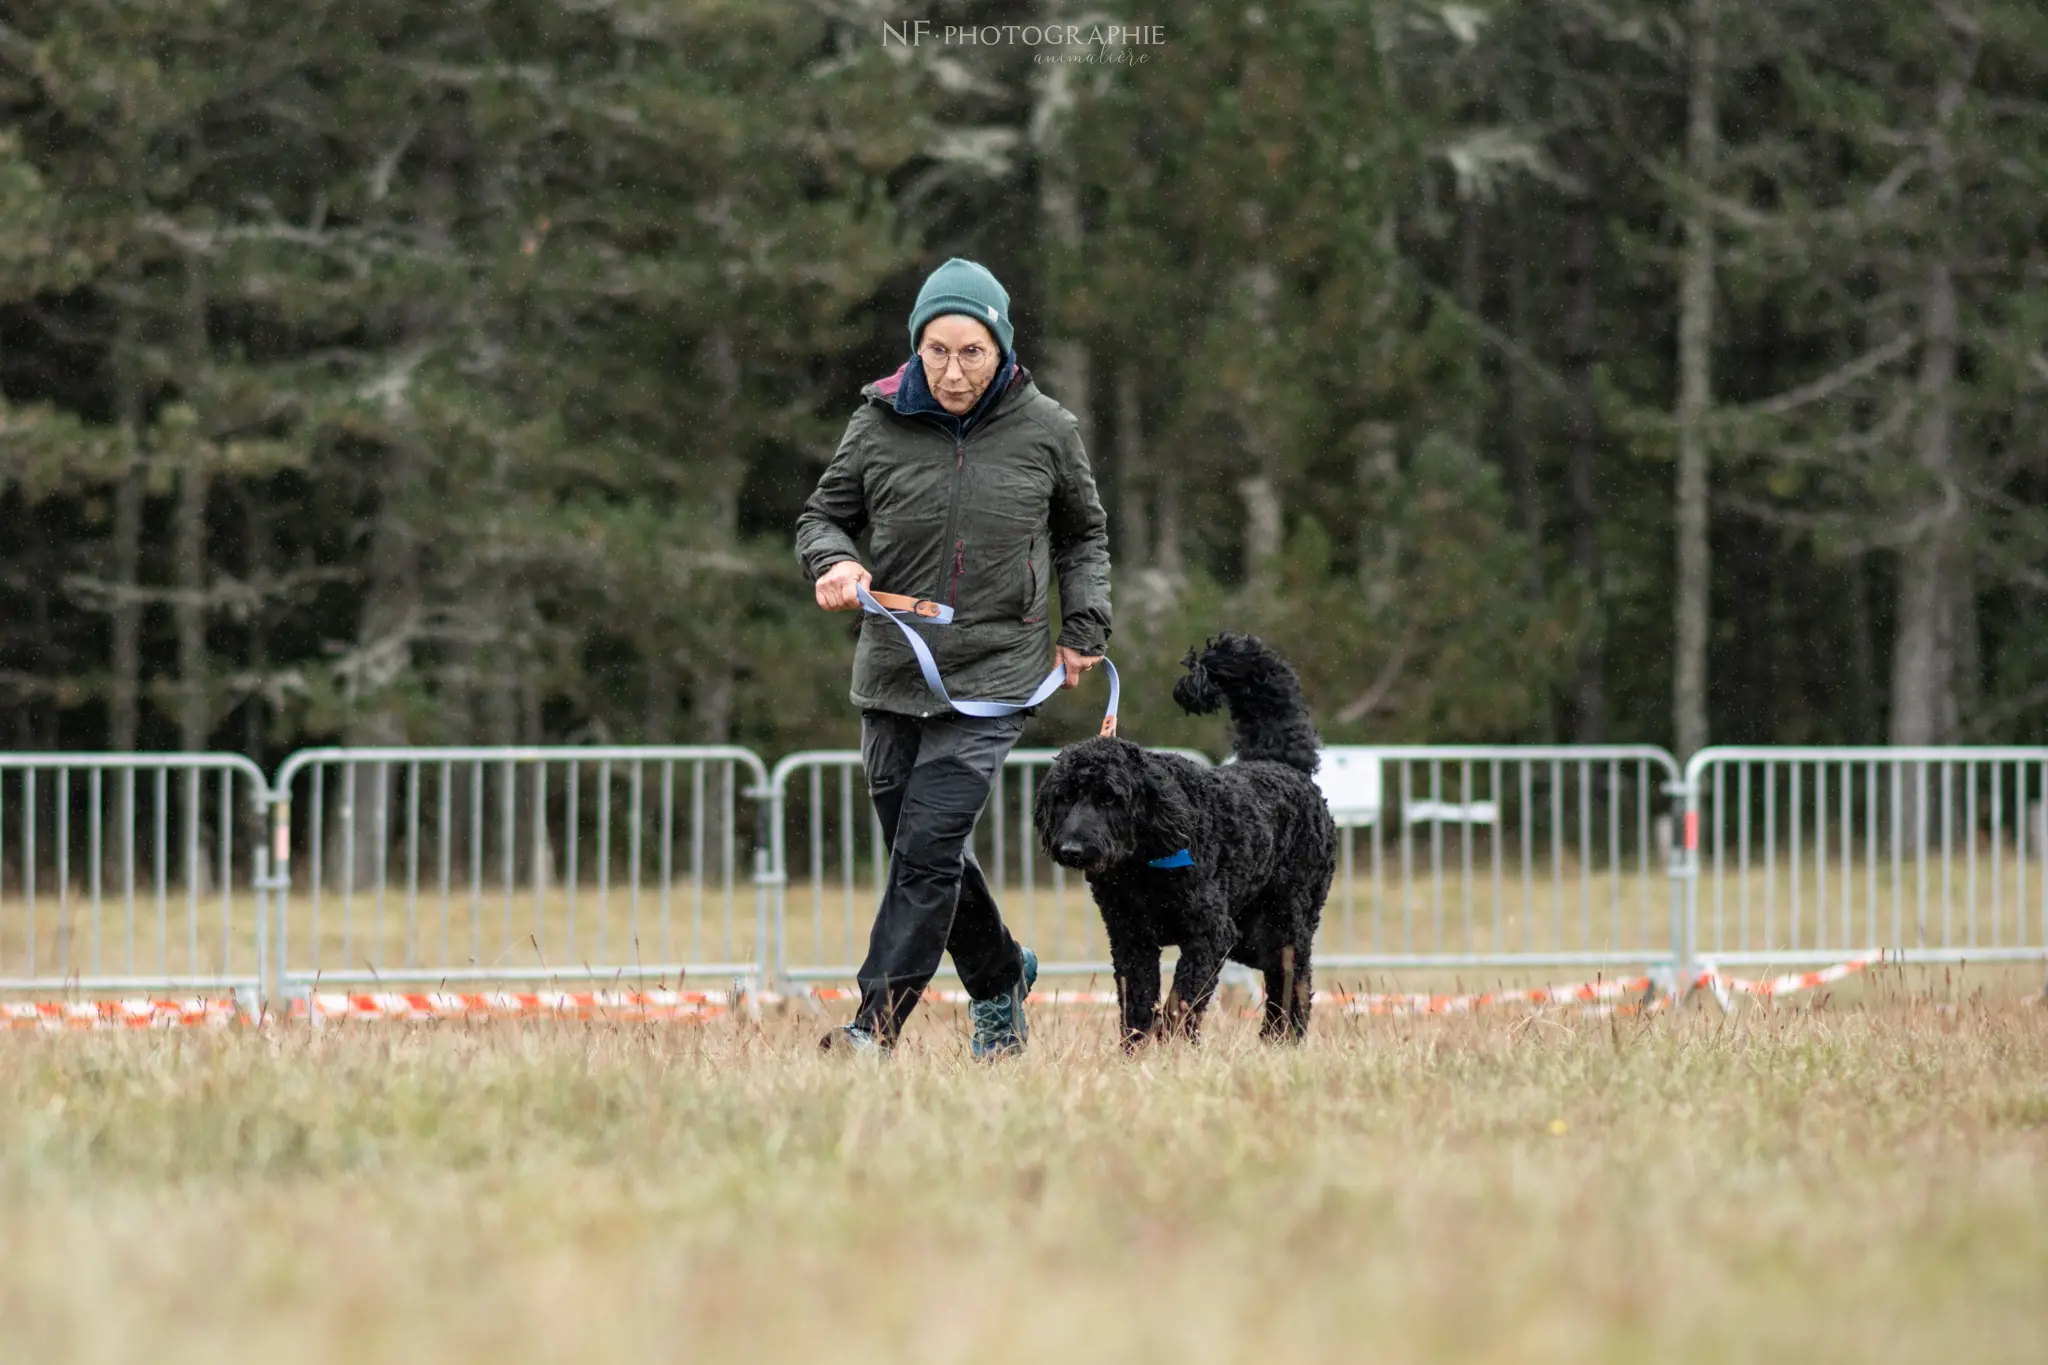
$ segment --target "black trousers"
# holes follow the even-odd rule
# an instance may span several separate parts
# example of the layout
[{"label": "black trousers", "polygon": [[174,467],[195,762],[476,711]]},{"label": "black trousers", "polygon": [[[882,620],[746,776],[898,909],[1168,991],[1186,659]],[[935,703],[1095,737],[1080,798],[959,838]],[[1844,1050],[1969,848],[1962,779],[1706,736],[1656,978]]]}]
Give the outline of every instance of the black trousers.
[{"label": "black trousers", "polygon": [[988,999],[1015,984],[1023,968],[1019,947],[1004,925],[992,893],[970,847],[970,837],[996,773],[1023,731],[1024,717],[976,718],[950,714],[923,719],[878,711],[863,712],[862,754],[871,796],[890,858],[889,872],[858,979],[862,995],[855,1023],[889,1039],[896,1036],[939,966],[942,954],[950,953],[967,992]]}]

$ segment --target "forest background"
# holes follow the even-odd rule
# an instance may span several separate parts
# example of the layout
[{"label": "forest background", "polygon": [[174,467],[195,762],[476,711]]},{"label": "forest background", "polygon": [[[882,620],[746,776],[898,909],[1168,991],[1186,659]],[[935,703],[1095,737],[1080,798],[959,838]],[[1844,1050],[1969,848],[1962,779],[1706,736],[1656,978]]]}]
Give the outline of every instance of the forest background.
[{"label": "forest background", "polygon": [[[0,742],[19,749],[235,749],[267,762],[307,743],[737,742],[774,754],[852,741],[849,619],[819,614],[790,552],[791,525],[865,383],[907,358],[904,317],[923,274],[954,253],[989,264],[1013,293],[1020,358],[1082,422],[1111,521],[1127,733],[1151,743],[1218,743],[1165,699],[1182,651],[1223,625],[1258,630],[1296,660],[1329,738],[1348,741],[1950,742],[2048,741],[2048,11],[2035,0],[1573,0],[958,4],[833,0],[10,0],[0,11]],[[1038,718],[1033,743],[1086,732],[1095,684]],[[1147,43],[1048,42],[1045,25],[1150,27]]]}]

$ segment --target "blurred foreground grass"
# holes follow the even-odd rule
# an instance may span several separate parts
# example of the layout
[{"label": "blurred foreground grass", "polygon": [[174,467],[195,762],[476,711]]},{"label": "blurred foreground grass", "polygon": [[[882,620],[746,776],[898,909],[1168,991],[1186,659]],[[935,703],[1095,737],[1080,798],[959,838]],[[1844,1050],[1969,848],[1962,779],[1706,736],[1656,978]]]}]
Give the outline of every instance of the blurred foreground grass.
[{"label": "blurred foreground grass", "polygon": [[832,1358],[900,1360],[1187,1359],[1724,1361],[1738,1359],[2038,1361],[2048,1331],[2048,1015],[2013,985],[1959,994],[1955,975],[1885,973],[1851,998],[1636,1022],[1503,1013],[1453,1020],[1319,1019],[1305,1048],[1270,1051],[1226,1018],[1204,1047],[1122,1057],[1100,1012],[1040,1012],[1031,1054],[994,1070],[968,1063],[958,1011],[928,1011],[894,1060],[821,1058],[808,1012],[752,1024],[376,1026],[256,1033],[0,1037],[0,1357],[215,1362],[225,1353],[323,1363],[369,1359]]}]

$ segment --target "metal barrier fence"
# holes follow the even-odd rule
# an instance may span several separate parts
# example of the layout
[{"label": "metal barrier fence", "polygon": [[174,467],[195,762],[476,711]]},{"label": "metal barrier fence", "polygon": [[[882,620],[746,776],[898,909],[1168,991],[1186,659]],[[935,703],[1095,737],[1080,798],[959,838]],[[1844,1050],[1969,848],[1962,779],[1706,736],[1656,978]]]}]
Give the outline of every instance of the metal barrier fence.
[{"label": "metal barrier fence", "polygon": [[[241,755],[0,755],[0,993],[215,991],[280,999],[315,987],[744,977],[765,985],[852,977],[888,866],[855,751],[794,753],[772,768],[741,747],[316,749],[291,755],[272,781]],[[1681,772],[1667,753],[1651,747],[1332,747],[1319,777],[1340,827],[1340,865],[1317,940],[1324,972],[1646,967],[1688,981],[1694,964],[1812,964],[1884,951],[1913,962],[2048,960],[2048,749],[1705,749]],[[1106,944],[1084,881],[1044,857],[1030,823],[1036,787],[1056,750],[1013,752],[976,829],[973,846],[1016,932],[1039,951],[1047,975],[1109,975]]]},{"label": "metal barrier fence", "polygon": [[[802,751],[777,762],[768,784],[775,885],[775,978],[793,983],[852,979],[861,958],[888,864],[879,823],[870,805],[858,751]],[[1014,750],[997,775],[971,844],[1013,931],[1040,954],[1042,976],[1110,976],[1108,953],[1099,918],[1082,877],[1052,862],[1039,848],[1031,818],[1037,783],[1057,755],[1056,749]],[[1203,765],[1211,761],[1196,750],[1168,749]]]},{"label": "metal barrier fence", "polygon": [[1696,755],[1686,770],[1696,815],[1687,827],[1689,908],[1695,953],[1707,961],[1758,965],[1807,963],[1876,952],[1910,962],[2039,961],[2048,956],[2048,748],[1710,748]]},{"label": "metal barrier fence", "polygon": [[1405,746],[1326,749],[1320,780],[1340,829],[1339,867],[1317,939],[1318,972],[1564,967],[1678,967],[1684,958],[1682,906],[1672,874],[1673,805],[1682,805],[1678,767],[1666,751],[1648,746]]},{"label": "metal barrier fence", "polygon": [[[262,769],[238,754],[0,754],[0,992],[222,991],[253,998],[261,989],[269,926],[264,899],[262,820],[270,789]],[[245,874],[237,852],[254,856]]]},{"label": "metal barrier fence", "polygon": [[[1331,970],[1460,969],[1491,966],[1663,966],[1681,958],[1682,906],[1671,873],[1670,803],[1678,793],[1676,763],[1655,747],[1396,747],[1327,749],[1321,780],[1340,824],[1340,866],[1319,934],[1317,962]],[[794,982],[850,978],[860,957],[887,865],[878,824],[868,804],[856,751],[791,754],[771,775],[776,901],[776,978]],[[1083,879],[1050,862],[1038,848],[1030,817],[1035,781],[1057,754],[1051,749],[1013,752],[976,829],[974,848],[1016,934],[1039,951],[1042,975],[1109,975],[1106,942]]]},{"label": "metal barrier fence", "polygon": [[328,985],[758,978],[768,939],[768,853],[763,840],[741,840],[766,784],[766,768],[751,751],[732,747],[324,749],[295,753],[276,776],[273,853],[278,871],[274,982],[285,993]]}]

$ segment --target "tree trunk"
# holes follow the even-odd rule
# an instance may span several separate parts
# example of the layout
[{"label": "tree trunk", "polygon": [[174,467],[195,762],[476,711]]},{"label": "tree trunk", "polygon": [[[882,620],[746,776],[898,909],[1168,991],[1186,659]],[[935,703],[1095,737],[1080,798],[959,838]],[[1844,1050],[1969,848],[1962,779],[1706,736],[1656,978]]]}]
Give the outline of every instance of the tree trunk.
[{"label": "tree trunk", "polygon": [[[1937,121],[1927,137],[1928,170],[1935,196],[1936,240],[1925,263],[1920,311],[1923,334],[1918,390],[1919,416],[1912,435],[1912,457],[1931,485],[1936,503],[1919,535],[1901,549],[1891,694],[1890,737],[1892,745],[1946,745],[1958,740],[1966,695],[1975,689],[1964,678],[1965,661],[1976,660],[1974,596],[1967,554],[1968,515],[1954,427],[1954,399],[1960,343],[1959,303],[1942,222],[1954,209],[1952,153],[1946,136],[1947,125],[1963,95],[1960,80],[1944,78],[1937,95]],[[1929,812],[1917,808],[1920,782],[1908,772],[1901,823],[1909,847],[1925,847],[1931,836]],[[1925,941],[1926,925],[1919,925],[1919,939]]]},{"label": "tree trunk", "polygon": [[1186,570],[1183,549],[1183,534],[1179,480],[1174,470],[1166,467],[1157,481],[1156,502],[1156,537],[1155,560],[1157,569],[1167,583],[1176,586],[1185,581]]},{"label": "tree trunk", "polygon": [[641,742],[648,744],[667,744],[673,741],[677,711],[677,692],[678,682],[674,661],[666,650],[657,647],[651,653],[645,668],[645,692]]},{"label": "tree trunk", "polygon": [[[248,618],[247,635],[247,667],[250,678],[258,683],[244,699],[242,752],[260,761],[264,742],[265,697],[260,684],[265,681],[268,662],[267,603],[261,600],[252,605]],[[251,585],[261,583],[269,558],[269,530],[261,489],[251,488],[246,491],[244,501],[246,548],[246,575]]]},{"label": "tree trunk", "polygon": [[[1250,469],[1256,472],[1238,482],[1237,489],[1246,509],[1242,542],[1244,583],[1257,598],[1271,598],[1278,590],[1278,565],[1283,541],[1283,517],[1273,474],[1277,461],[1263,374],[1255,363],[1249,370],[1236,415]],[[1255,353],[1270,355],[1277,349],[1273,310],[1279,290],[1279,276],[1270,262],[1254,261],[1244,272],[1241,285],[1245,292],[1250,328],[1249,343]],[[1255,232],[1263,232],[1263,204],[1247,204],[1245,213]]]},{"label": "tree trunk", "polygon": [[1141,380],[1137,368],[1126,359],[1117,372],[1115,397],[1117,426],[1116,474],[1120,537],[1120,558],[1129,569],[1142,570],[1153,567],[1150,513],[1147,501],[1148,471],[1144,441]]},{"label": "tree trunk", "polygon": [[[140,700],[140,640],[143,616],[140,565],[147,476],[143,465],[145,402],[139,352],[140,330],[139,272],[130,272],[128,297],[120,299],[113,358],[116,414],[128,463],[115,487],[110,572],[110,674],[107,698],[109,748],[116,753],[132,753],[139,748]],[[129,783],[108,782],[102,808],[108,831],[134,831],[137,810]],[[125,873],[121,860],[133,843],[116,832],[103,843],[100,857],[101,875],[113,881]]]},{"label": "tree trunk", "polygon": [[1850,720],[1849,742],[1853,744],[1874,744],[1882,742],[1878,721],[1876,669],[1869,596],[1867,556],[1857,555],[1847,564],[1847,613]]},{"label": "tree trunk", "polygon": [[1273,596],[1278,590],[1278,565],[1282,548],[1283,521],[1280,502],[1272,480],[1263,474],[1241,481],[1237,489],[1245,505],[1246,520],[1243,539],[1245,584],[1252,593],[1264,599]]},{"label": "tree trunk", "polygon": [[[1052,249],[1074,260],[1083,250],[1084,228],[1064,132],[1075,101],[1069,65],[1056,59],[1043,66],[1031,128],[1035,149],[1041,231]],[[1062,325],[1055,305],[1047,313],[1051,325],[1043,345],[1047,372],[1045,389],[1075,416],[1084,450],[1095,451],[1095,428],[1092,395],[1092,353],[1087,342]],[[1044,20],[1048,29],[1065,24],[1068,0],[1043,0]],[[1059,54],[1060,48],[1044,48],[1046,55]]]},{"label": "tree trunk", "polygon": [[[1975,628],[1974,613],[1957,610],[1969,589],[1965,548],[1967,517],[1955,446],[1953,410],[1959,347],[1958,302],[1951,264],[1937,249],[1937,258],[1926,264],[1921,309],[1924,335],[1919,378],[1920,416],[1913,435],[1913,459],[1932,485],[1937,503],[1924,530],[1900,552],[1897,634],[1892,664],[1890,738],[1894,745],[1938,745],[1953,741],[1961,719],[1960,661],[1975,654],[1974,642],[1962,637]],[[1941,193],[1947,189],[1953,167],[1944,127],[1937,127],[1929,136],[1929,169]],[[1939,99],[1944,119],[1961,99],[1960,83],[1945,81]]]},{"label": "tree trunk", "polygon": [[[1545,524],[1529,378],[1518,355],[1507,364],[1508,444],[1516,509],[1526,545],[1523,576],[1525,593],[1530,603],[1541,604],[1548,595],[1544,562]],[[1531,348],[1532,330],[1529,301],[1528,222],[1524,192],[1517,183],[1508,195],[1509,228],[1507,289],[1510,333],[1517,347],[1526,352]],[[1540,709],[1536,741],[1549,744],[1557,739],[1556,707],[1548,704]]]},{"label": "tree trunk", "polygon": [[[699,744],[729,744],[734,730],[737,671],[731,648],[699,649],[693,672],[693,711]],[[721,549],[737,552],[740,532],[740,493],[745,471],[739,460],[727,457],[713,467],[707,519]],[[714,327],[706,350],[708,375],[720,394],[711,420],[715,431],[737,410],[744,379],[738,353],[726,328]],[[738,626],[737,614],[722,608],[720,634],[728,641]],[[732,593],[719,593],[720,601],[730,601]]]},{"label": "tree trunk", "polygon": [[731,743],[734,731],[734,705],[736,693],[736,680],[733,670],[728,666],[707,668],[698,674],[694,700],[699,743],[715,745]]},{"label": "tree trunk", "polygon": [[1677,560],[1676,643],[1673,702],[1677,757],[1682,763],[1708,742],[1707,697],[1711,575],[1709,527],[1708,457],[1703,423],[1713,400],[1711,371],[1715,272],[1715,234],[1703,197],[1714,182],[1718,157],[1717,48],[1717,0],[1691,0],[1688,171],[1694,195],[1687,207],[1678,335],[1679,392],[1676,509]]},{"label": "tree trunk", "polygon": [[[1456,292],[1460,307],[1468,317],[1477,318],[1483,313],[1484,219],[1477,195],[1467,195],[1460,206],[1459,257]],[[1481,449],[1485,414],[1484,404],[1474,402],[1465,404],[1460,423],[1460,437],[1463,444],[1476,453]]]},{"label": "tree trunk", "polygon": [[[1508,328],[1517,353],[1509,356],[1506,368],[1507,436],[1515,501],[1522,530],[1527,539],[1525,585],[1530,601],[1540,603],[1547,595],[1543,548],[1545,522],[1533,424],[1536,415],[1524,356],[1536,350],[1530,303],[1530,237],[1533,229],[1526,190],[1519,177],[1509,184],[1505,198],[1506,228],[1506,279]],[[1527,125],[1531,118],[1522,95],[1511,84],[1501,93],[1502,109],[1512,124]],[[1546,707],[1543,739],[1554,739],[1554,723]]]},{"label": "tree trunk", "polygon": [[111,556],[111,627],[108,714],[109,747],[116,752],[134,752],[139,737],[139,690],[141,607],[138,595],[145,480],[142,464],[144,401],[139,363],[139,301],[131,298],[121,301],[113,353],[116,416],[131,463],[117,483],[114,498]]},{"label": "tree trunk", "polygon": [[475,657],[483,662],[486,672],[482,682],[486,742],[504,747],[518,744],[519,724],[517,654],[513,644],[509,618],[510,609],[501,593],[494,593],[489,603],[494,637],[487,646],[475,652]]},{"label": "tree trunk", "polygon": [[1401,579],[1402,535],[1387,513],[1399,494],[1400,475],[1395,447],[1396,429],[1389,423],[1373,422],[1364,427],[1356,471],[1359,507],[1358,562],[1361,595],[1378,629],[1397,630]]},{"label": "tree trunk", "polygon": [[[408,435],[400,435],[387,446],[378,487],[378,504],[367,556],[368,580],[358,617],[353,674],[344,681],[349,707],[344,739],[350,747],[394,747],[408,742],[403,702],[394,684],[410,675],[412,659],[410,636],[422,604],[421,549],[410,515],[417,457]],[[353,810],[344,810],[335,835],[341,837],[343,824],[353,823],[353,884],[357,889],[376,886],[381,812],[384,837],[389,838],[395,805],[395,769],[390,765],[363,764],[357,769]],[[336,845],[333,875],[340,876],[346,850]]]},{"label": "tree trunk", "polygon": [[[727,648],[702,653],[695,675],[693,705],[699,744],[731,744],[734,735],[737,672],[732,652]],[[739,530],[739,479],[742,472],[735,466],[713,491],[712,519],[725,546],[737,546]]]},{"label": "tree trunk", "polygon": [[351,681],[349,743],[402,743],[403,717],[389,681],[406,676],[412,657],[410,638],[422,605],[421,550],[410,504],[416,477],[417,453],[412,449],[409,434],[394,440],[384,451],[385,466],[379,482],[376,518],[366,557],[368,581],[359,614],[356,641],[359,671]]},{"label": "tree trunk", "polygon": [[[177,595],[174,608],[179,666],[179,739],[182,752],[197,753],[207,749],[212,719],[206,681],[205,612],[202,595],[205,590],[205,514],[209,484],[208,473],[189,464],[181,471],[175,530]],[[203,897],[213,893],[211,840],[203,840],[192,869],[196,892]]]},{"label": "tree trunk", "polygon": [[[1568,403],[1568,490],[1573,513],[1572,557],[1590,613],[1579,646],[1572,692],[1574,739],[1581,743],[1598,743],[1604,739],[1606,721],[1604,685],[1604,590],[1597,474],[1599,451],[1594,381],[1599,346],[1596,277],[1600,229],[1597,199],[1590,194],[1575,200],[1570,210],[1567,275],[1571,295],[1564,348]],[[1590,167],[1580,173],[1590,179]]]},{"label": "tree trunk", "polygon": [[[566,809],[560,792],[550,792],[544,804],[539,798],[539,769],[528,773],[515,802],[515,820],[521,831],[517,861],[526,871],[529,886],[539,895],[558,883],[551,810]],[[521,650],[518,689],[522,745],[538,747],[545,743],[544,714],[546,679],[537,652],[530,644]],[[567,780],[565,771],[559,780]]]},{"label": "tree trunk", "polygon": [[[204,751],[211,728],[206,640],[206,512],[211,480],[196,442],[189,450],[180,478],[175,534],[176,594],[173,612],[176,628],[179,677],[179,725],[181,749],[186,752]],[[186,257],[187,289],[185,304],[184,365],[195,375],[207,360],[206,284],[203,266],[196,254]]]}]

